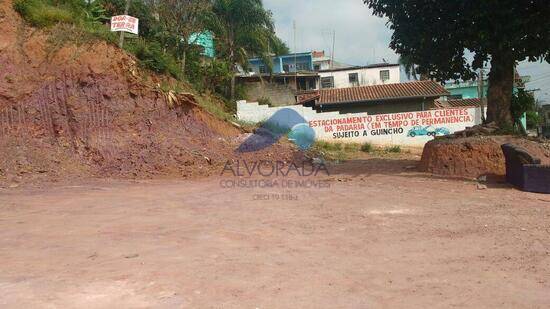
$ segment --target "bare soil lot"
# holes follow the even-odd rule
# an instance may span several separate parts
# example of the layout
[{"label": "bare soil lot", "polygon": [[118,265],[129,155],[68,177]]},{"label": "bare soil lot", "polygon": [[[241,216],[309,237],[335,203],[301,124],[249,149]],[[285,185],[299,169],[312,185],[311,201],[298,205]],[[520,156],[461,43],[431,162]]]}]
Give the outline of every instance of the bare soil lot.
[{"label": "bare soil lot", "polygon": [[511,308],[547,308],[550,303],[550,196],[519,192],[499,183],[489,183],[487,190],[479,190],[475,182],[437,178],[405,169],[412,163],[406,160],[370,159],[329,167],[332,175],[315,177],[329,181],[330,188],[223,188],[221,181],[231,179],[225,176],[191,181],[166,180],[150,181],[102,181],[0,189],[0,308],[58,307],[63,308],[424,308],[428,307]]}]

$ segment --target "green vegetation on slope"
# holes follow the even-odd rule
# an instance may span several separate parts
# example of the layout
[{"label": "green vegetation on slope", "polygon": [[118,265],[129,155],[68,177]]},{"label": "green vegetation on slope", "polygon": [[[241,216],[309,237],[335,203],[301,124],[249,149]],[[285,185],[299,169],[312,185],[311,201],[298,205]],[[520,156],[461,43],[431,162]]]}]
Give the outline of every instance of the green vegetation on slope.
[{"label": "green vegetation on slope", "polygon": [[[222,104],[202,98],[198,102],[212,113],[227,119],[235,107],[230,98],[240,98],[243,92],[234,85],[233,72],[235,65],[247,66],[247,57],[258,56],[267,56],[269,52],[287,52],[287,47],[275,35],[271,13],[263,8],[261,0],[190,0],[186,1],[170,0],[149,1],[145,0],[132,0],[128,14],[139,19],[139,35],[125,34],[124,50],[135,55],[142,67],[158,73],[168,75],[185,84],[191,84],[197,92],[220,98]],[[119,33],[110,32],[109,21],[111,16],[123,14],[126,0],[96,0],[92,2],[85,0],[15,0],[14,9],[32,26],[45,29],[51,34],[48,40],[50,51],[55,51],[68,42],[79,45],[96,40],[103,40],[116,45]],[[202,48],[188,41],[192,33],[202,33],[206,31],[213,33],[216,39],[216,59],[205,58],[201,54]],[[235,31],[228,32],[229,28],[238,30],[239,35],[235,37]]]}]

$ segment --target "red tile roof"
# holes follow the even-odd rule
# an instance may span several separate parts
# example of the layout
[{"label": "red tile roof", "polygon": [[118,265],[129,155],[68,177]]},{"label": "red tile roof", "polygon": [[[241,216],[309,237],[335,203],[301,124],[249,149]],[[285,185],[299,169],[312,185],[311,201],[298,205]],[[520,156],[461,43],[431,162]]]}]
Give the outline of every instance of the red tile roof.
[{"label": "red tile roof", "polygon": [[311,101],[315,101],[319,99],[320,97],[319,91],[311,91],[313,92],[309,92],[297,95],[297,105],[303,105],[303,104]]},{"label": "red tile roof", "polygon": [[336,104],[360,102],[379,101],[395,100],[400,99],[423,98],[434,98],[451,95],[443,86],[433,81],[429,80],[427,81],[419,81],[404,83],[391,84],[367,86],[349,88],[331,89],[326,89],[320,90],[320,98],[317,104]]},{"label": "red tile roof", "polygon": [[477,98],[472,98],[470,99],[452,99],[444,101],[445,100],[436,100],[435,103],[436,108],[446,108],[467,107],[477,107],[481,106],[481,99]]}]

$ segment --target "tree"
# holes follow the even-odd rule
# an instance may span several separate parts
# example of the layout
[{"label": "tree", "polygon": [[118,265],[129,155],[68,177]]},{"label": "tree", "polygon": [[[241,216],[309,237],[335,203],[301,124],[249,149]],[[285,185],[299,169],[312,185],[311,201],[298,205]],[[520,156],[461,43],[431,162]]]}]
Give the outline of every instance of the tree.
[{"label": "tree", "polygon": [[[489,61],[491,68],[489,75],[487,122],[494,122],[503,127],[510,127],[514,122],[510,111],[514,78],[514,66],[522,60],[550,62],[550,7],[548,0],[463,0],[459,1],[437,0],[363,0],[377,16],[389,18],[388,25],[394,31],[390,45],[398,54],[408,57],[418,65],[418,72],[439,80],[460,79],[469,80],[476,77],[475,70],[482,68]],[[468,62],[469,54],[473,54],[473,60]]]},{"label": "tree", "polygon": [[192,33],[204,31],[204,17],[210,10],[210,2],[203,0],[159,0],[154,4],[158,13],[160,22],[163,26],[163,30],[168,38],[172,38],[172,45],[175,46],[181,63],[181,68],[182,76],[185,75],[186,58],[189,47],[195,42],[188,42]]},{"label": "tree", "polygon": [[[248,58],[252,56],[260,56],[268,66],[271,64],[270,57],[270,53],[279,53],[289,51],[284,44],[275,34],[273,21],[271,12],[264,8],[261,0],[213,0],[212,11],[208,19],[209,28],[214,32],[220,55],[226,59],[234,70],[238,64],[245,68],[248,66]],[[233,73],[231,80],[230,98],[233,99],[235,94],[235,77]]]},{"label": "tree", "polygon": [[537,104],[532,92],[528,92],[523,89],[518,89],[518,91],[513,94],[511,104],[511,112],[514,123],[519,126],[520,121],[524,114],[527,114],[528,129],[534,127],[538,121],[537,116]]},{"label": "tree", "polygon": [[406,76],[410,81],[411,77],[415,80],[419,80],[418,79],[416,71],[416,65],[412,62],[410,57],[406,56],[400,56],[398,60],[398,62],[404,69]]}]

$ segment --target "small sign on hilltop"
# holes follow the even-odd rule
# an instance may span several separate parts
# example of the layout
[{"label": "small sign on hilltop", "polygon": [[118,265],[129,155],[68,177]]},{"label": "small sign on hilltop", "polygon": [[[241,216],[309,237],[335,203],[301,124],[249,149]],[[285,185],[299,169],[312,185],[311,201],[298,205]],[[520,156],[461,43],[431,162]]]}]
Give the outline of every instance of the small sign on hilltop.
[{"label": "small sign on hilltop", "polygon": [[116,32],[122,31],[132,33],[137,35],[138,33],[138,27],[139,21],[137,18],[127,15],[118,15],[116,16],[112,16],[111,21],[111,31]]}]

